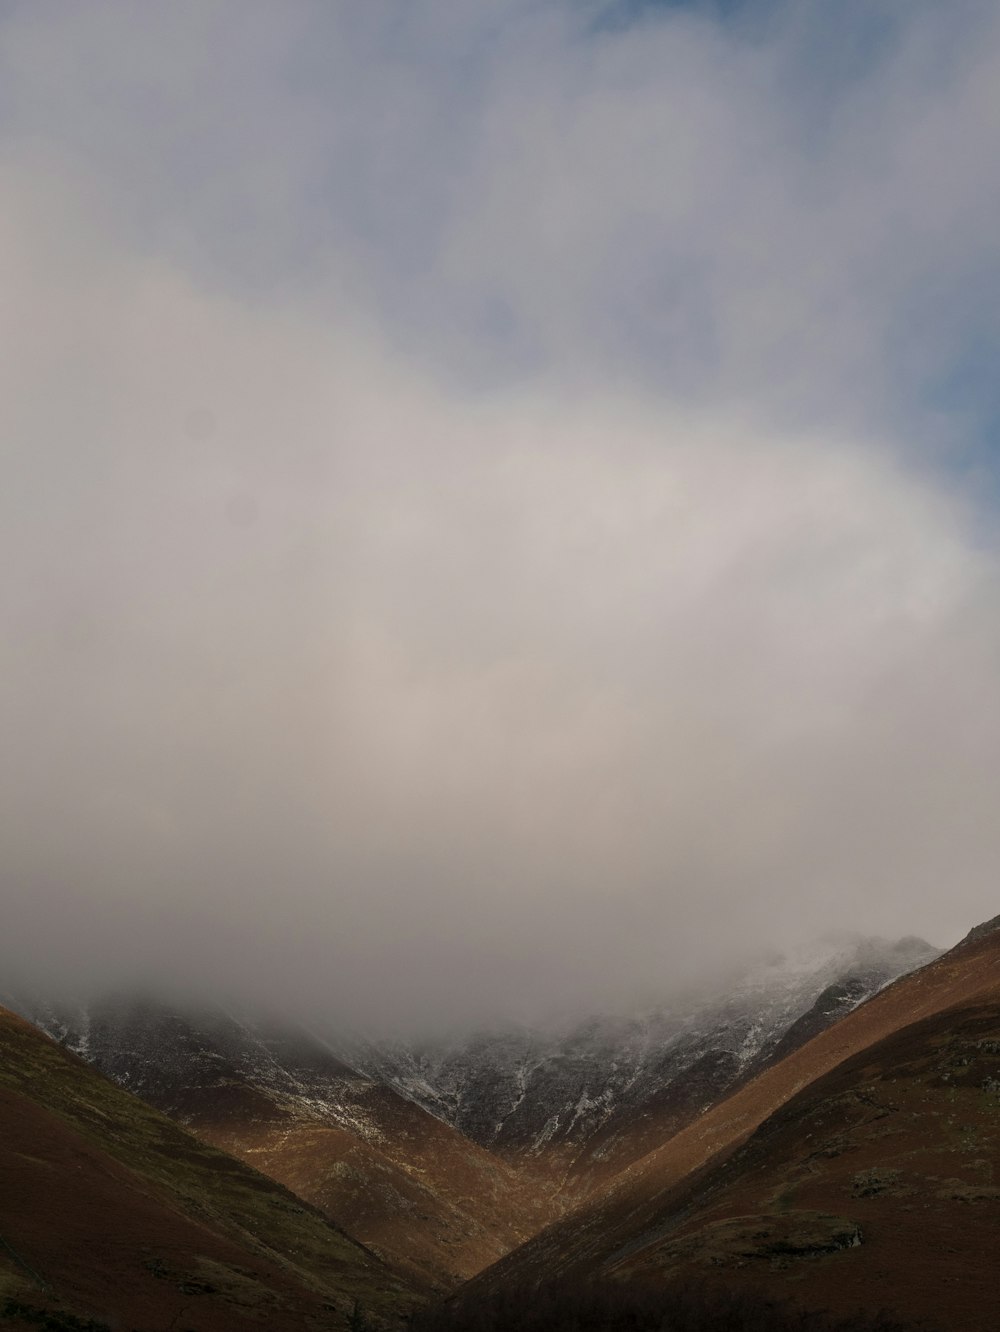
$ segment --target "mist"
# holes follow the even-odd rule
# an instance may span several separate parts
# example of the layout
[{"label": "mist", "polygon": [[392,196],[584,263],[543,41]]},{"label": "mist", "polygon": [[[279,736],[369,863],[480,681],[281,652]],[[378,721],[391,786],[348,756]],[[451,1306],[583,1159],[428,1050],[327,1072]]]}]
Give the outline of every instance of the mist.
[{"label": "mist", "polygon": [[995,144],[1000,111],[1000,23],[992,6],[950,6],[947,42],[935,6],[845,8],[832,43],[821,6],[748,5],[729,21],[699,6],[633,8],[515,0],[493,6],[354,4],[11,6],[0,21],[0,258],[5,272],[0,390],[3,441],[0,726],[4,739],[0,967],[49,990],[140,984],[211,989],[376,1026],[476,1022],[616,1005],[688,982],[742,954],[844,929],[950,943],[997,909],[1000,650],[994,456],[997,275]]}]

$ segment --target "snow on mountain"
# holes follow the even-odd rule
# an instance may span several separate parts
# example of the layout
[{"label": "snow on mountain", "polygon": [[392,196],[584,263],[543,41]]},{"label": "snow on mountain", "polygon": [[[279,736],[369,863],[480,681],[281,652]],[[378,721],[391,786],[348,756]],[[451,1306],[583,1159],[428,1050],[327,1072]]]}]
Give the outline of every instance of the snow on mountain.
[{"label": "snow on mountain", "polygon": [[894,943],[851,936],[825,940],[770,959],[744,972],[720,992],[692,995],[629,1015],[597,1016],[553,1031],[517,1027],[444,1041],[357,1043],[349,1050],[352,1063],[443,1118],[483,1146],[524,1159],[557,1152],[578,1169],[602,1160],[622,1165],[648,1147],[643,1120],[652,1134],[676,1128],[770,1062],[791,1050],[903,974],[934,959],[938,950],[914,937]]},{"label": "snow on mountain", "polygon": [[343,1129],[379,1150],[386,1150],[386,1096],[396,1096],[452,1127],[474,1143],[550,1180],[574,1177],[577,1194],[635,1160],[777,1058],[781,1058],[899,976],[932,960],[938,952],[920,939],[886,941],[844,935],[771,957],[711,989],[647,1006],[642,1012],[597,1015],[547,1030],[519,1026],[445,1039],[373,1041],[346,1037],[332,1020],[309,1031],[297,1024],[248,1022],[218,1008],[201,1009],[196,1018],[153,1000],[110,998],[93,1005],[11,1004],[111,1078],[187,1124],[241,1115],[249,1122],[278,1115]]},{"label": "snow on mountain", "polygon": [[199,1138],[238,1157],[283,1184],[425,1288],[445,1291],[511,1250],[554,1214],[509,1165],[377,1077],[351,1068],[323,1038],[294,1021],[249,1019],[208,1003],[186,1009],[159,999],[111,995],[91,1004],[9,1003],[115,1082],[183,1124]]},{"label": "snow on mountain", "polygon": [[277,1112],[297,1117],[306,1113],[371,1140],[378,1140],[381,1131],[366,1105],[376,1084],[371,1078],[345,1065],[322,1040],[297,1027],[249,1023],[216,1006],[203,1006],[189,1013],[150,997],[107,996],[92,1004],[12,1002],[12,1006],[66,1047],[93,1064],[106,1076],[184,1123],[215,1113],[218,1106],[235,1093],[259,1092],[270,1116]]}]

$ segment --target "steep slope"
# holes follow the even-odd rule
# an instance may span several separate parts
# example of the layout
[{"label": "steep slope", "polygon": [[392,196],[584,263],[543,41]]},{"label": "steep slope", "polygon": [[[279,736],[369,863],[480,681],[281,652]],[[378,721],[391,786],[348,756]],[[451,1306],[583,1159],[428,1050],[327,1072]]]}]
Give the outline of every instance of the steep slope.
[{"label": "steep slope", "polygon": [[[760,1074],[628,1169],[605,1192],[552,1226],[473,1282],[468,1297],[475,1298],[476,1289],[496,1289],[506,1283],[519,1284],[558,1274],[590,1274],[605,1271],[630,1272],[623,1260],[671,1236],[692,1202],[692,1191],[706,1166],[730,1168],[732,1155],[761,1125],[799,1094],[855,1056],[921,1022],[976,1007],[986,1011],[1000,1000],[1000,932],[984,927],[937,961],[898,981]],[[815,1241],[813,1248],[852,1246],[851,1226]],[[726,1178],[726,1173],[712,1176],[713,1186]]]},{"label": "steep slope", "polygon": [[869,1308],[888,1306],[900,1317],[928,1319],[935,1327],[964,1332],[991,1332],[1000,1325],[1000,1295],[995,1266],[1000,1247],[1000,1001],[966,1005],[918,1022],[865,1050],[807,1088],[763,1124],[740,1151],[676,1200],[676,1220],[657,1234],[637,1235],[628,1253],[608,1259],[603,1268],[613,1277],[642,1283],[711,1276],[725,1283],[795,1297],[812,1305],[847,1312],[859,1304]]},{"label": "steep slope", "polygon": [[776,1059],[784,1056],[900,975],[932,960],[938,952],[919,938],[896,942],[848,937],[803,947],[789,956],[777,956],[718,989],[627,1017],[597,1017],[556,1033],[517,1029],[445,1043],[358,1048],[351,1060],[450,1122],[466,1134],[529,1172],[558,1180],[563,1205],[600,1186]]},{"label": "steep slope", "polygon": [[449,1289],[513,1249],[554,1215],[506,1164],[391,1088],[352,1069],[313,1033],[287,1023],[241,1021],[216,1006],[186,1013],[158,1001],[118,998],[75,1009],[34,1008],[33,1017],[112,1079],[188,1127],[197,1136],[241,1158],[293,1190],[394,1265],[435,1289]]},{"label": "steep slope", "polygon": [[356,1300],[362,1303],[376,1322],[394,1324],[420,1297],[371,1253],[274,1182],[189,1135],[169,1119],[117,1087],[14,1014],[0,1008],[0,1307],[11,1320],[37,1326],[46,1310],[54,1327],[69,1316],[101,1325],[140,1329],[196,1327],[202,1332],[231,1332],[254,1327],[281,1330],[347,1327]]}]

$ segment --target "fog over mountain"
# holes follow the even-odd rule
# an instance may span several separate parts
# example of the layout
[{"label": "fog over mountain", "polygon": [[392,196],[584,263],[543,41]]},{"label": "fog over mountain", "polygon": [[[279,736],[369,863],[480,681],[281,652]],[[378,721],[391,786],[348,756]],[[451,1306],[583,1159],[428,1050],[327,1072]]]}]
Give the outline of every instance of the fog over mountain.
[{"label": "fog over mountain", "polygon": [[947,944],[997,910],[1000,663],[995,453],[1000,247],[995,151],[1000,112],[1000,13],[985,3],[882,5],[635,6],[543,0],[242,3],[8,5],[0,17],[1,535],[2,967],[45,986],[191,985],[371,1023],[429,1025],[620,1005],[758,951],[843,929]]}]

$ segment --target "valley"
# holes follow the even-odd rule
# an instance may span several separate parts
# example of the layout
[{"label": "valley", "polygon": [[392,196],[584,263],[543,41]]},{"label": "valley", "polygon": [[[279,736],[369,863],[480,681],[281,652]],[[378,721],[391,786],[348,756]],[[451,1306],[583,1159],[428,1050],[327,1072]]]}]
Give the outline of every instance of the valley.
[{"label": "valley", "polygon": [[[6,1168],[16,1181],[1,1228],[9,1261],[2,1291],[13,1309],[29,1295],[49,1310],[74,1309],[100,1324],[128,1309],[137,1329],[167,1286],[191,1298],[192,1327],[215,1328],[292,1325],[385,1327],[445,1296],[461,1311],[552,1281],[603,1282],[640,1293],[708,1280],[724,1295],[850,1315],[884,1305],[901,1320],[986,1332],[997,1311],[988,1256],[998,1242],[996,1164],[1000,1135],[1000,933],[989,922],[943,956],[921,941],[837,940],[757,965],[726,988],[629,1015],[596,1018],[557,1030],[504,1029],[433,1041],[377,1041],[279,1018],[124,993],[80,1001],[5,996],[35,1024],[8,1014],[5,1028]],[[77,1136],[86,1139],[88,1158],[68,1179],[81,1200],[62,1219],[35,1177],[65,1183]],[[80,1227],[100,1233],[115,1258],[108,1272],[85,1278]],[[266,1219],[249,1226],[243,1189],[264,1197]],[[264,1243],[270,1265],[253,1267],[233,1249]],[[275,1212],[305,1233],[272,1237]],[[114,1213],[133,1238],[101,1219]],[[24,1137],[36,1115],[35,1147]]]}]

